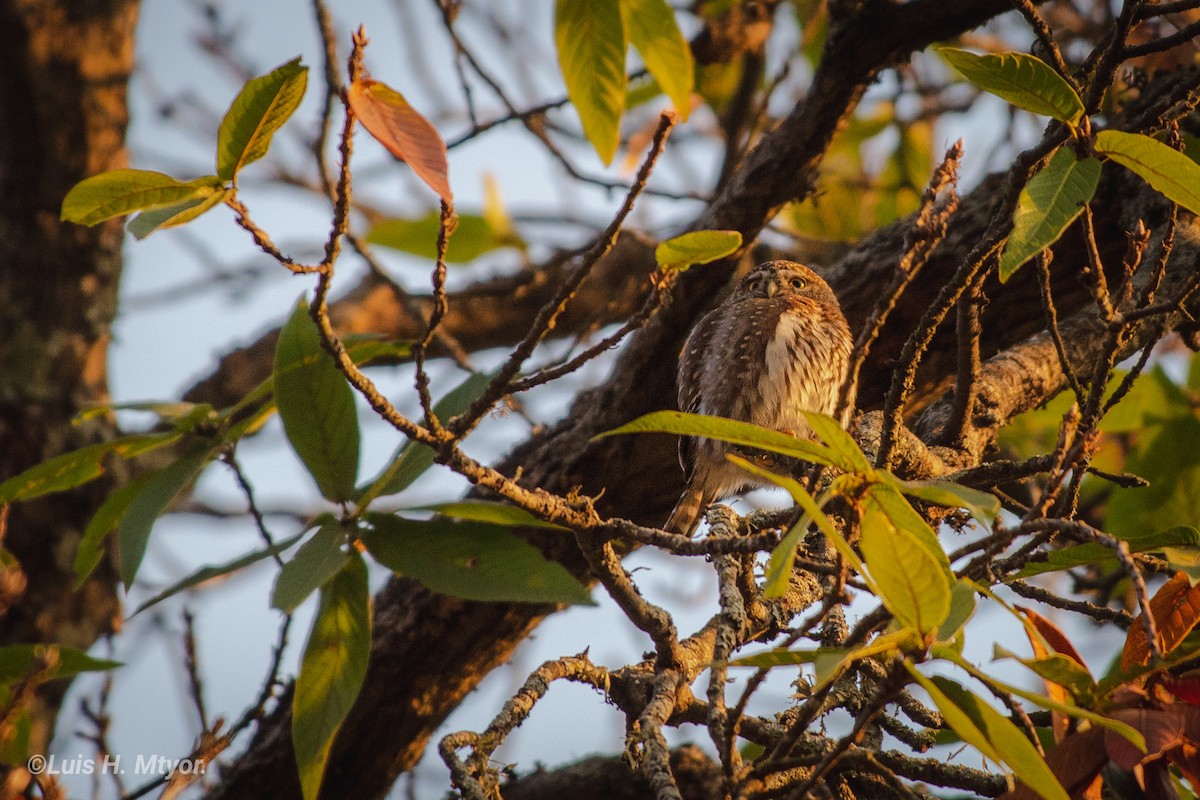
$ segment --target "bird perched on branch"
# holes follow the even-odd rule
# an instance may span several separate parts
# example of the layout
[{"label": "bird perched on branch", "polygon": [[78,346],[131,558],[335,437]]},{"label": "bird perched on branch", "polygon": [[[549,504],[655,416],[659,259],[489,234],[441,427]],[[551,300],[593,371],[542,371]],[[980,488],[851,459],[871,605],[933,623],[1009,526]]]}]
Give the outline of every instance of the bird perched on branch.
[{"label": "bird perched on branch", "polygon": [[[827,284],[807,266],[779,259],[759,265],[739,282],[730,296],[700,320],[685,343],[677,374],[679,408],[683,411],[730,418],[789,433],[800,438],[814,438],[801,411],[834,414],[840,385],[846,376],[853,340],[837,299]],[[739,451],[734,445],[699,437],[682,437],[679,452],[687,486],[664,529],[691,535],[707,505],[762,483],[726,459],[727,453]],[[855,406],[852,397],[840,420],[845,427]]]}]

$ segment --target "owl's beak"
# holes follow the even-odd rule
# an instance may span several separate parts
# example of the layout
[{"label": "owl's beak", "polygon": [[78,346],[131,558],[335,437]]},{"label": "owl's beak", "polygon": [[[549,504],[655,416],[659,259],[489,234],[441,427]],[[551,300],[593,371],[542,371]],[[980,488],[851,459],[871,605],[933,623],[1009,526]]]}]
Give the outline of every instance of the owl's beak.
[{"label": "owl's beak", "polygon": [[778,293],[779,289],[778,283],[774,280],[770,280],[767,285],[766,290],[767,296],[768,298],[772,297]]}]

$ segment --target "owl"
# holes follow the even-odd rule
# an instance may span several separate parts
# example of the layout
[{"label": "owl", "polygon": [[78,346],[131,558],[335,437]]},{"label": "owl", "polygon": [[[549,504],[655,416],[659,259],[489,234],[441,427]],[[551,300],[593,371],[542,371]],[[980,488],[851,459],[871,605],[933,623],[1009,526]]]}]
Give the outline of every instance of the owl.
[{"label": "owl", "polygon": [[[839,388],[846,375],[852,346],[851,334],[837,299],[827,284],[808,267],[781,259],[759,265],[739,282],[729,297],[700,320],[685,343],[677,374],[679,408],[683,411],[730,418],[793,434],[801,439],[814,437],[801,411],[834,414]],[[680,440],[679,453],[687,485],[664,529],[687,535],[693,533],[706,505],[763,483],[725,458],[729,452],[747,454],[733,445],[705,438],[685,437]],[[855,405],[852,398],[840,421],[846,426]]]}]

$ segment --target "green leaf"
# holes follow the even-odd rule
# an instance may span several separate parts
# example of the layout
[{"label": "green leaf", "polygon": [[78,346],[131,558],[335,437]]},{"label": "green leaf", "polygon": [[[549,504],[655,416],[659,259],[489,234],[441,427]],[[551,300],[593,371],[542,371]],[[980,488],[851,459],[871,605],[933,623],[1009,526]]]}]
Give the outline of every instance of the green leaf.
[{"label": "green leaf", "polygon": [[[1150,485],[1142,488],[1121,488],[1112,493],[1103,527],[1125,539],[1134,539],[1182,524],[1194,525],[1200,517],[1200,420],[1189,405],[1170,409],[1173,415],[1140,432],[1135,445],[1125,460],[1124,469],[1145,478]],[[1188,544],[1192,542],[1164,542],[1169,545]]]},{"label": "green leaf", "polygon": [[827,415],[815,412],[805,411],[804,416],[810,427],[825,444],[839,456],[839,463],[847,465],[849,468],[842,467],[845,471],[866,475],[872,473],[872,466],[855,441],[838,421]]},{"label": "green leaf", "polygon": [[370,513],[365,517],[375,530],[362,532],[361,540],[375,559],[398,574],[414,578],[432,590],[468,600],[578,604],[593,605],[589,591],[558,563],[547,560],[538,549],[506,529],[490,524],[468,522],[458,523],[445,520],[418,521],[385,514]]},{"label": "green leaf", "polygon": [[10,684],[23,678],[40,659],[40,655],[48,648],[57,649],[58,665],[52,672],[52,679],[68,678],[85,671],[104,671],[123,666],[122,662],[94,658],[79,650],[65,647],[36,644],[17,644],[0,647],[0,685]]},{"label": "green leaf", "polygon": [[910,673],[927,692],[948,725],[966,742],[977,748],[985,757],[1009,767],[1021,781],[1046,800],[1068,800],[1068,796],[1048,766],[1031,743],[1013,723],[981,699],[949,679],[939,676],[927,678],[905,661]]},{"label": "green leaf", "polygon": [[1200,548],[1195,545],[1187,546],[1168,546],[1163,548],[1163,552],[1169,566],[1177,572],[1182,572],[1187,576],[1193,587],[1200,582]]},{"label": "green leaf", "polygon": [[[1032,561],[1008,580],[1018,580],[1049,572],[1108,562],[1115,566],[1117,560],[1112,548],[1100,543],[1093,542],[1044,552],[1044,560]],[[1122,536],[1132,553],[1152,552],[1174,547],[1200,547],[1200,532],[1189,526],[1174,526],[1168,529],[1151,533],[1139,532]]]},{"label": "green leaf", "polygon": [[647,69],[670,99],[682,120],[686,122],[690,109],[690,98],[694,77],[694,65],[690,46],[677,25],[673,11],[665,0],[619,0],[623,23],[630,42],[642,57]]},{"label": "green leaf", "polygon": [[884,485],[875,485],[862,497],[861,548],[867,570],[875,582],[881,600],[901,624],[915,629],[924,634],[938,630],[948,618],[951,606],[951,587],[954,580],[947,558],[931,529],[896,491]]},{"label": "green leaf", "polygon": [[[367,235],[367,240],[372,243],[409,253],[432,260],[437,257],[437,240],[440,228],[440,213],[435,211],[416,219],[387,219],[372,226]],[[457,218],[457,225],[447,244],[446,261],[450,263],[469,263],[485,253],[508,247],[519,247],[522,243],[517,237],[499,235],[482,215],[460,214]]]},{"label": "green leaf", "polygon": [[280,333],[275,356],[274,389],[275,399],[287,438],[326,498],[334,502],[346,502],[353,496],[358,467],[360,439],[353,391],[331,357],[321,348],[318,332],[301,295]]},{"label": "green leaf", "polygon": [[1095,150],[1134,172],[1155,189],[1174,202],[1194,213],[1200,213],[1200,165],[1169,146],[1143,134],[1106,130],[1096,134]]},{"label": "green leaf", "polygon": [[796,666],[812,663],[819,659],[832,656],[841,659],[850,654],[851,650],[846,648],[826,647],[820,647],[808,650],[800,650],[778,649],[742,656],[730,662],[730,666],[765,668],[771,668],[779,666]]},{"label": "green leaf", "polygon": [[174,206],[196,200],[203,200],[221,191],[223,187],[219,178],[209,177],[183,182],[163,173],[142,170],[123,169],[100,173],[76,184],[64,198],[61,211],[62,220],[91,226],[108,219],[135,211]]},{"label": "green leaf", "polygon": [[921,649],[921,636],[911,629],[906,628],[878,636],[868,644],[852,650],[826,647],[805,651],[775,650],[743,657],[731,662],[731,666],[751,666],[763,668],[814,663],[817,683],[810,688],[810,692],[819,691],[824,685],[840,676],[855,661],[887,654],[897,655],[912,650]]},{"label": "green leaf", "polygon": [[1017,269],[1044,249],[1058,240],[1069,225],[1083,212],[1083,208],[1094,196],[1100,173],[1100,161],[1090,158],[1079,161],[1068,145],[1058,149],[1044,168],[1030,179],[1020,193],[1013,220],[1013,227],[1000,259],[999,275],[1002,282],[1007,281]]},{"label": "green leaf", "polygon": [[[361,509],[379,497],[398,494],[409,486],[434,463],[434,451],[427,446],[408,440],[402,445],[382,472],[360,490],[356,502]],[[466,410],[493,377],[487,373],[473,373],[434,405],[433,412],[443,422]]]},{"label": "green leaf", "polygon": [[998,644],[993,645],[993,660],[1009,659],[1017,661],[1045,680],[1056,684],[1066,689],[1077,702],[1088,704],[1093,699],[1096,688],[1096,683],[1087,669],[1075,660],[1059,653],[1039,658],[1028,658],[1019,656]]},{"label": "green leaf", "polygon": [[456,501],[423,506],[402,511],[429,511],[458,519],[490,523],[503,526],[516,527],[531,527],[556,530],[568,530],[561,526],[541,520],[522,508],[505,503],[481,501]]},{"label": "green leaf", "polygon": [[666,271],[683,271],[694,265],[708,263],[727,256],[735,252],[742,246],[742,236],[738,231],[715,230],[705,230],[686,233],[662,242],[656,247],[655,256],[659,267]]},{"label": "green leaf", "polygon": [[320,602],[305,649],[293,696],[292,737],[304,800],[314,800],[318,795],[333,740],[359,693],[367,668],[371,637],[371,612],[366,565],[360,554],[355,553],[338,574],[321,589]]},{"label": "green leaf", "polygon": [[225,199],[230,192],[225,187],[220,187],[206,197],[196,198],[177,204],[142,212],[129,223],[128,230],[140,241],[155,231],[182,225],[200,216]]},{"label": "green leaf", "polygon": [[[1110,730],[1125,738],[1144,753],[1146,748],[1144,735],[1133,727],[1120,721],[1068,703],[1060,702],[1050,698],[1001,681],[979,669],[958,655],[953,655],[948,659],[985,684],[998,690],[1027,700],[1047,709],[1069,716],[1085,720]],[[1089,673],[1087,680],[1092,680]]]},{"label": "green leaf", "polygon": [[315,534],[302,545],[292,559],[285,563],[277,576],[272,597],[272,606],[288,614],[293,613],[307,597],[337,575],[351,557],[342,549],[346,536],[339,521],[331,515],[323,515],[323,519]]},{"label": "green leaf", "polygon": [[674,411],[659,411],[647,414],[617,428],[597,435],[594,439],[633,433],[662,433],[705,437],[772,452],[824,465],[831,465],[851,472],[853,467],[840,458],[833,450],[819,443],[798,439],[790,435],[748,423],[719,417]]},{"label": "green leaf", "polygon": [[95,479],[104,474],[103,461],[110,454],[130,458],[172,444],[181,437],[177,432],[128,436],[89,446],[54,457],[19,474],[0,484],[0,504],[31,499],[44,495],[71,489]]},{"label": "green leaf", "polygon": [[1073,126],[1079,121],[1084,112],[1083,104],[1078,94],[1053,68],[1034,56],[1016,52],[980,55],[959,48],[939,47],[936,51],[945,58],[967,79],[981,88],[1004,99],[1013,105],[1036,114],[1052,117]]},{"label": "green leaf", "polygon": [[624,108],[626,82],[625,71],[626,37],[618,0],[555,0],[555,37],[558,59],[569,97],[580,117],[584,133],[606,166],[611,163],[619,144],[619,124]]},{"label": "green leaf", "polygon": [[960,579],[954,583],[951,590],[950,611],[937,633],[936,640],[940,642],[950,642],[959,633],[974,614],[976,607],[975,589],[968,583]]},{"label": "green leaf", "polygon": [[234,100],[224,117],[218,130],[216,163],[218,176],[226,180],[232,180],[243,167],[263,157],[267,152],[273,136],[296,110],[303,98],[307,83],[307,68],[301,65],[299,56],[266,74],[248,81]]},{"label": "green leaf", "polygon": [[103,545],[105,540],[119,525],[132,501],[142,490],[147,481],[153,477],[154,472],[142,475],[111,493],[89,521],[77,550],[74,565],[75,582],[73,588],[78,591],[103,558],[105,551]]},{"label": "green leaf", "polygon": [[132,586],[143,558],[154,523],[181,491],[195,479],[215,453],[206,445],[202,445],[168,466],[155,472],[140,486],[140,490],[130,500],[118,526],[117,537],[120,572],[121,579],[127,590]]},{"label": "green leaf", "polygon": [[796,551],[801,540],[806,534],[811,524],[815,522],[831,543],[859,573],[863,573],[862,562],[821,509],[830,496],[825,492],[819,500],[814,500],[799,482],[789,477],[781,476],[760,468],[737,456],[727,455],[728,460],[751,473],[786,490],[803,511],[802,516],[772,551],[765,572],[764,595],[769,598],[783,597],[789,587]]},{"label": "green leaf", "polygon": [[269,547],[257,550],[220,565],[205,566],[139,605],[131,617],[183,591],[200,585],[208,581],[231,574],[265,559],[281,553],[292,547],[308,532],[307,528]]},{"label": "green leaf", "polygon": [[994,495],[946,480],[899,480],[888,474],[885,479],[902,493],[943,507],[968,509],[974,517],[988,525],[1000,511],[1000,500]]}]

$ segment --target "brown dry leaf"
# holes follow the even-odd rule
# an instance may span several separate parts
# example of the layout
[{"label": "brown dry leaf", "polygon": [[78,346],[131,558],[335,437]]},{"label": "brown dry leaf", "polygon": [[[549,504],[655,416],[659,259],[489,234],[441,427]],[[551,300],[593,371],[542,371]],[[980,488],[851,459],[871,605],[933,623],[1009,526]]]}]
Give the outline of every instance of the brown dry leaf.
[{"label": "brown dry leaf", "polygon": [[360,78],[352,83],[347,93],[351,110],[368,132],[382,144],[396,157],[408,164],[422,181],[435,191],[446,204],[453,205],[452,192],[449,184],[446,146],[436,128],[410,105],[401,94],[385,84],[369,78]]},{"label": "brown dry leaf", "polygon": [[[1193,587],[1186,574],[1179,572],[1158,590],[1150,602],[1151,613],[1155,621],[1163,653],[1170,653],[1200,621],[1200,586]],[[1148,663],[1150,652],[1140,615],[1130,628],[1121,658],[1121,669],[1126,670]]]}]

